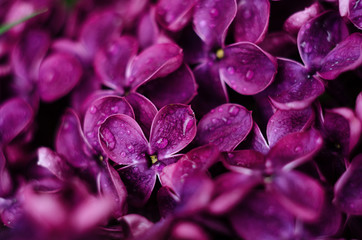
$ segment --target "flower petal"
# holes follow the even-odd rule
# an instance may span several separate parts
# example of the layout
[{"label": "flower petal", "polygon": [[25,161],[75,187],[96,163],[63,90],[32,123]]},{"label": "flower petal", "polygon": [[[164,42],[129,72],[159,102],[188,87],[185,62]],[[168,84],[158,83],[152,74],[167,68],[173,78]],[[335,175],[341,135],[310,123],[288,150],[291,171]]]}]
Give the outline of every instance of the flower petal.
[{"label": "flower petal", "polygon": [[312,124],[314,120],[315,116],[313,109],[309,107],[301,110],[291,110],[287,111],[281,110],[277,110],[274,114],[269,120],[267,127],[267,138],[271,147],[278,142],[281,138],[290,133],[303,131],[309,128]]},{"label": "flower petal", "polygon": [[229,26],[235,17],[237,10],[236,0],[225,0],[221,1],[207,0],[199,0],[194,10],[194,15],[193,22],[195,31],[199,36],[208,46],[215,47],[221,47],[223,46],[226,33]]},{"label": "flower petal", "polygon": [[46,58],[42,63],[39,70],[39,77],[38,88],[40,96],[43,101],[50,102],[57,100],[70,92],[80,80],[83,73],[82,67],[79,61],[73,56],[68,54],[62,53],[54,53]]},{"label": "flower petal", "polygon": [[270,11],[270,4],[268,0],[256,0],[252,1],[242,0],[238,1],[238,5],[237,14],[235,18],[235,24],[234,33],[236,42],[245,41],[256,43],[261,42],[267,30],[268,25],[269,21]]},{"label": "flower petal", "polygon": [[107,86],[117,90],[122,94],[124,93],[125,81],[125,74],[127,65],[130,60],[137,54],[138,46],[136,39],[132,37],[126,36],[121,37],[111,41],[103,48],[98,51],[95,57],[93,62],[96,73],[100,76],[100,80]]},{"label": "flower petal", "polygon": [[285,110],[296,109],[301,109],[305,108],[311,104],[316,98],[324,92],[324,87],[323,83],[319,80],[308,74],[308,70],[300,64],[294,61],[280,58],[278,61],[278,72],[275,78],[274,82],[267,91],[273,103],[277,108]]},{"label": "flower petal", "polygon": [[224,81],[234,90],[241,94],[248,95],[253,95],[260,92],[273,82],[273,81],[277,68],[276,60],[270,55],[262,50],[254,44],[246,42],[242,42],[227,46],[224,50],[225,54],[224,58],[221,59],[220,64],[220,78]]},{"label": "flower petal", "polygon": [[212,143],[218,146],[220,151],[231,151],[241,142],[242,142],[251,130],[253,125],[253,122],[251,114],[247,109],[240,105],[236,104],[224,104],[219,107],[212,110],[201,119],[198,124],[197,135],[196,140],[198,144],[203,145],[208,143]]},{"label": "flower petal", "polygon": [[151,7],[148,11],[144,12],[139,21],[137,29],[137,35],[139,44],[141,49],[144,49],[151,46],[156,43],[157,43],[158,38],[161,36],[159,27],[156,21],[155,10],[156,12],[155,7]]},{"label": "flower petal", "polygon": [[323,142],[322,137],[318,131],[314,129],[312,129],[306,132],[291,133],[280,139],[270,150],[267,157],[266,167],[278,168],[291,169],[309,160],[321,149]]},{"label": "flower petal", "polygon": [[148,151],[148,144],[146,139],[141,129],[137,123],[134,119],[126,115],[122,114],[118,114],[109,116],[102,124],[99,129],[99,137],[101,146],[106,155],[115,162],[121,165],[126,164],[130,164],[142,162],[146,162],[145,155]]},{"label": "flower petal", "polygon": [[159,108],[169,104],[175,103],[179,103],[188,104],[196,94],[197,90],[197,85],[193,74],[191,70],[187,65],[183,64],[179,69],[172,73],[162,78],[159,78],[153,81],[151,81],[142,86],[139,90],[141,92],[146,96]]},{"label": "flower petal", "polygon": [[91,146],[99,153],[101,152],[101,148],[100,144],[98,140],[98,131],[100,126],[105,120],[108,116],[116,114],[124,114],[134,118],[134,114],[132,108],[128,102],[123,97],[113,96],[102,97],[95,100],[92,104],[87,110],[84,117],[83,128],[85,136]]},{"label": "flower petal", "polygon": [[126,72],[127,85],[132,88],[136,88],[143,83],[155,78],[159,77],[163,77],[171,73],[180,67],[182,63],[183,57],[182,49],[177,45],[173,43],[161,43],[153,45],[146,49],[133,59],[129,67]]},{"label": "flower petal", "polygon": [[[263,154],[254,150],[237,150],[227,153],[225,153],[224,156],[223,162],[225,167],[232,171],[239,172],[243,172],[242,168],[253,169],[257,169],[261,170],[264,169],[265,163],[265,158]],[[249,172],[251,171],[246,171]]]},{"label": "flower petal", "polygon": [[321,68],[317,73],[323,78],[329,80],[337,78],[337,76],[346,71],[355,69],[362,65],[362,33],[354,33],[349,36],[343,41],[338,44],[324,59]]},{"label": "flower petal", "polygon": [[157,153],[158,157],[162,159],[168,157],[184,148],[192,141],[196,134],[196,119],[193,111],[190,106],[185,105],[181,104],[172,104],[164,107],[158,112],[153,121],[150,136],[150,143],[151,153]]},{"label": "flower petal", "polygon": [[361,16],[362,12],[362,2],[357,0],[349,0],[349,16],[348,16],[351,21],[357,28],[362,29],[362,20]]},{"label": "flower petal", "polygon": [[[9,172],[8,171],[5,166],[6,164],[6,160],[4,155],[2,151],[0,151],[0,203],[1,201],[1,197],[6,195],[9,194],[12,188],[12,183]],[[3,215],[2,209],[3,211],[1,204],[0,205],[0,216],[2,219],[2,213]],[[6,224],[5,221],[4,223]]]},{"label": "flower petal", "polygon": [[301,57],[304,63],[309,70],[317,70],[320,68],[323,58],[340,42],[348,36],[348,30],[343,20],[338,13],[332,11],[328,11],[312,19],[302,26],[298,34],[298,46]]},{"label": "flower petal", "polygon": [[360,154],[353,159],[351,164],[343,175],[339,179],[335,185],[334,189],[335,197],[334,201],[341,210],[349,214],[356,215],[362,215],[362,159],[362,155]]}]

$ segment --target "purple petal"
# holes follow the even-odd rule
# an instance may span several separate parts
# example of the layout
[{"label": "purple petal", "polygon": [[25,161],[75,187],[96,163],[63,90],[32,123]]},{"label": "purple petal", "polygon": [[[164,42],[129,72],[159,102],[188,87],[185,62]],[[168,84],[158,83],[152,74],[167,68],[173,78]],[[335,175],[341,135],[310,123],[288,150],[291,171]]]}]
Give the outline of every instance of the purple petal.
[{"label": "purple petal", "polygon": [[248,95],[253,95],[260,92],[273,82],[273,81],[277,68],[276,60],[272,56],[265,52],[255,45],[251,43],[243,42],[230,45],[224,49],[225,55],[220,62],[220,78],[224,81],[234,90],[241,94]]},{"label": "purple petal", "polygon": [[196,113],[203,115],[210,111],[211,109],[216,107],[229,101],[226,87],[224,82],[220,80],[219,73],[219,65],[212,62],[208,62],[198,66],[193,70],[196,81],[198,85],[198,93],[192,102],[192,106]]},{"label": "purple petal", "polygon": [[194,11],[194,15],[193,22],[195,31],[204,42],[208,45],[212,47],[221,47],[223,46],[226,33],[229,26],[235,17],[237,10],[236,0],[225,0],[221,1],[207,0],[200,0],[197,4]]},{"label": "purple petal", "polygon": [[285,110],[296,109],[301,109],[305,108],[311,104],[314,100],[324,92],[324,86],[322,82],[309,74],[306,68],[305,68],[300,64],[294,61],[280,58],[278,61],[278,72],[275,78],[274,82],[268,90],[269,95],[273,103],[277,108]]},{"label": "purple petal", "polygon": [[79,168],[83,170],[87,168],[93,160],[92,158],[85,153],[88,146],[85,143],[85,139],[82,132],[79,119],[75,112],[71,110],[67,110],[65,114],[63,115],[61,124],[58,130],[55,143],[56,147],[56,152],[60,153],[66,160],[67,158],[68,163],[74,167]]},{"label": "purple petal", "polygon": [[334,202],[341,210],[349,214],[356,215],[362,215],[362,178],[361,180],[362,174],[362,155],[360,154],[353,159],[351,164],[346,171],[340,178],[337,182],[334,188],[335,197]]},{"label": "purple petal", "polygon": [[137,53],[138,48],[138,44],[136,40],[132,37],[126,36],[121,37],[110,41],[105,47],[100,49],[97,53],[93,62],[96,73],[100,76],[100,80],[107,86],[117,90],[122,94],[124,93],[124,89],[126,82],[125,78],[126,68],[128,63]]},{"label": "purple petal", "polygon": [[274,32],[267,34],[262,42],[257,45],[262,48],[265,51],[269,53],[274,56],[290,58],[296,54],[297,54],[298,50],[296,44],[296,39],[295,39],[289,34],[283,31],[284,32]]},{"label": "purple petal", "polygon": [[[242,168],[255,169],[260,169],[260,170],[264,169],[265,162],[265,158],[263,154],[259,152],[252,150],[236,150],[238,151],[234,151],[227,153],[225,153],[224,156],[223,162],[226,168],[227,168],[232,171],[240,172],[244,172]],[[246,171],[249,172],[251,171]]]},{"label": "purple petal", "polygon": [[149,132],[150,134],[152,122],[158,110],[152,102],[144,96],[137,93],[131,93],[126,96],[126,100],[130,103],[133,109],[135,116],[135,118],[145,134],[146,137],[149,137]]},{"label": "purple petal", "polygon": [[294,233],[295,231],[295,218],[287,211],[283,207],[272,194],[268,194],[261,192],[256,192],[250,195],[244,200],[242,204],[231,212],[231,223],[239,236],[246,240],[265,239],[271,240],[290,239],[295,239]]},{"label": "purple petal", "polygon": [[242,142],[251,130],[253,125],[253,122],[251,114],[247,109],[240,105],[236,104],[224,104],[219,107],[212,110],[201,119],[198,124],[197,135],[196,139],[199,144],[202,145],[209,143],[217,145],[220,151],[231,151],[241,142]]},{"label": "purple petal", "polygon": [[343,20],[337,13],[332,11],[328,11],[309,21],[301,27],[298,36],[298,46],[301,57],[304,63],[309,70],[316,70],[320,68],[323,59],[337,44],[348,36],[348,30]]},{"label": "purple petal", "polygon": [[361,66],[362,64],[362,57],[361,53],[362,49],[362,33],[354,33],[349,36],[343,41],[338,44],[323,60],[321,68],[317,73],[323,78],[329,80],[334,79],[342,73],[349,70],[352,70]]},{"label": "purple petal", "polygon": [[156,175],[154,171],[145,163],[140,163],[132,165],[119,169],[118,171],[127,189],[128,193],[128,202],[132,205],[138,207],[144,205],[149,198],[156,182]]},{"label": "purple petal", "polygon": [[270,149],[268,144],[263,135],[259,127],[256,123],[254,123],[253,128],[249,136],[250,136],[250,143],[247,143],[248,147],[246,148],[251,149],[257,151],[265,155],[268,153]]},{"label": "purple petal", "polygon": [[129,236],[136,239],[138,238],[145,237],[146,230],[148,236],[149,231],[154,225],[154,223],[148,220],[148,219],[141,215],[135,214],[129,214],[124,216],[119,220],[122,224],[123,226],[124,221],[127,225],[127,231],[129,231]]},{"label": "purple petal", "polygon": [[262,183],[262,179],[260,175],[254,173],[252,174],[245,174],[229,172],[222,175],[216,178],[214,185],[215,185],[214,197],[208,208],[211,213],[220,215],[228,212],[236,206],[243,198],[247,196],[253,188]]},{"label": "purple petal", "polygon": [[193,74],[191,70],[187,65],[183,64],[179,69],[169,75],[165,77],[156,79],[145,84],[138,90],[146,96],[159,108],[169,104],[175,103],[179,103],[188,104],[197,93],[197,85]]},{"label": "purple petal", "polygon": [[324,191],[322,186],[315,180],[304,174],[294,171],[282,171],[277,174],[272,176],[271,184],[272,191],[274,191],[276,196],[284,207],[298,218],[307,221],[313,221],[317,219],[320,215],[323,206],[324,200]]},{"label": "purple petal", "polygon": [[89,143],[98,153],[101,152],[101,148],[100,144],[98,140],[98,131],[100,126],[105,120],[108,116],[116,114],[124,114],[134,118],[134,114],[132,108],[128,102],[123,97],[113,96],[108,96],[97,99],[93,103],[87,110],[84,117],[83,128],[85,136]]},{"label": "purple petal", "polygon": [[362,91],[357,97],[356,99],[355,110],[357,116],[360,120],[362,123]]},{"label": "purple petal", "polygon": [[[0,201],[1,203],[1,197],[6,195],[10,193],[12,187],[12,183],[9,172],[7,170],[5,167],[6,163],[6,160],[4,155],[2,151],[0,151]],[[1,210],[2,210],[2,207],[0,203],[0,211]],[[2,218],[2,211],[1,211],[0,215]]]},{"label": "purple petal", "polygon": [[301,110],[291,110],[287,111],[281,110],[276,111],[274,115],[270,118],[267,127],[267,138],[271,147],[278,142],[281,138],[290,133],[299,132],[306,130],[311,126],[314,121],[315,116],[314,112],[312,108],[306,108]]},{"label": "purple petal", "polygon": [[170,235],[170,239],[176,239],[203,240],[210,240],[209,234],[203,228],[192,221],[181,221],[177,223],[172,227],[172,231]]},{"label": "purple petal", "polygon": [[162,26],[168,30],[173,31],[178,31],[182,29],[189,22],[192,17],[192,11],[194,6],[197,2],[197,0],[188,0],[180,1],[178,0],[170,2],[166,0],[159,0],[156,6],[156,16],[157,20]]},{"label": "purple petal", "polygon": [[23,100],[19,98],[15,98],[8,100],[1,105],[0,106],[0,148],[11,141],[29,126],[33,118],[33,111],[31,107]]},{"label": "purple petal", "polygon": [[318,131],[313,129],[306,132],[292,133],[287,135],[278,141],[270,150],[267,157],[266,167],[278,168],[291,169],[311,159],[320,149],[322,147],[323,141],[322,137]]},{"label": "purple petal", "polygon": [[119,164],[130,164],[142,162],[146,162],[145,155],[148,151],[148,143],[141,129],[137,123],[134,119],[126,115],[122,114],[118,114],[116,115],[112,115],[105,120],[102,124],[99,129],[99,137],[102,149],[110,159],[114,161]]},{"label": "purple petal", "polygon": [[112,39],[118,36],[121,30],[122,24],[122,20],[120,16],[116,13],[112,11],[106,11],[104,12],[91,14],[85,22],[81,29],[80,34],[79,41],[83,44],[87,51],[88,58],[92,58],[99,48],[105,45]]},{"label": "purple petal", "polygon": [[143,83],[151,79],[159,77],[163,77],[169,74],[179,68],[182,63],[183,57],[182,49],[174,43],[162,43],[160,44],[155,44],[141,52],[138,56],[134,58],[126,72],[127,82],[132,88],[136,88]]},{"label": "purple petal", "polygon": [[144,49],[151,46],[156,43],[158,38],[160,35],[160,30],[158,25],[157,25],[155,13],[155,7],[151,7],[148,11],[144,13],[139,21],[137,31],[137,35],[139,44],[141,49]]},{"label": "purple petal", "polygon": [[362,29],[362,16],[361,18],[362,12],[362,2],[357,0],[349,0],[349,16],[348,16],[351,21],[357,28]]},{"label": "purple petal", "polygon": [[151,153],[156,153],[160,159],[170,156],[184,148],[192,141],[196,134],[196,119],[194,114],[190,106],[179,104],[172,104],[164,107],[158,112],[153,121],[150,136],[150,141]]},{"label": "purple petal", "polygon": [[47,57],[42,63],[39,70],[39,77],[38,88],[40,96],[43,101],[50,102],[57,100],[70,92],[80,80],[83,73],[82,67],[79,61],[74,56],[63,53],[56,53]]},{"label": "purple petal", "polygon": [[234,32],[236,42],[245,41],[256,43],[261,42],[267,30],[269,20],[270,12],[270,4],[268,0],[256,0],[252,1],[242,0],[238,2],[238,7],[237,14],[235,20],[235,27]]}]

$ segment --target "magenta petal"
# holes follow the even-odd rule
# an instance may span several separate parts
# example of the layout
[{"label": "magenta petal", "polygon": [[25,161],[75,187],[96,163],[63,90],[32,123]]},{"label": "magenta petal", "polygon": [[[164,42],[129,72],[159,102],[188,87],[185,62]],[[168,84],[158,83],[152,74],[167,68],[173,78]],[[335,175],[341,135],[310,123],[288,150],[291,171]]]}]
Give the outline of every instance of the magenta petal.
[{"label": "magenta petal", "polygon": [[322,136],[320,134],[317,130],[312,129],[306,132],[291,133],[280,139],[270,150],[267,156],[266,167],[290,169],[293,168],[309,160],[319,151],[322,146],[323,142]]},{"label": "magenta petal", "polygon": [[165,158],[179,151],[188,145],[192,141],[196,134],[196,119],[193,111],[190,106],[185,105],[181,104],[172,104],[164,107],[158,112],[153,121],[150,136],[150,145],[152,153],[157,153],[160,159]]},{"label": "magenta petal", "polygon": [[291,110],[287,111],[281,110],[277,110],[271,118],[269,119],[267,127],[267,138],[270,146],[272,146],[278,142],[282,137],[290,133],[303,131],[308,129],[312,124],[314,120],[315,116],[314,112],[312,108],[306,108],[301,110]]},{"label": "magenta petal", "polygon": [[221,1],[207,0],[200,0],[197,4],[194,11],[194,17],[193,22],[195,31],[204,42],[208,45],[212,47],[222,47],[223,45],[226,33],[229,26],[235,17],[237,10],[236,0],[225,0]]},{"label": "magenta petal", "polygon": [[241,142],[242,142],[251,130],[253,125],[253,122],[251,114],[247,109],[240,105],[236,104],[224,104],[219,107],[212,110],[201,119],[198,124],[197,135],[196,140],[201,146],[208,143],[212,143],[219,147],[219,151],[231,151]]},{"label": "magenta petal", "polygon": [[138,44],[136,40],[132,37],[125,36],[113,40],[108,44],[104,47],[99,50],[96,55],[93,62],[96,73],[100,76],[100,80],[107,86],[118,90],[122,94],[124,93],[125,81],[125,76],[126,68],[128,63],[137,53],[138,48]]},{"label": "magenta petal", "polygon": [[81,78],[83,71],[81,64],[74,56],[63,53],[56,53],[47,57],[42,63],[39,70],[39,78],[38,87],[40,96],[43,101],[49,102],[57,100],[62,97],[69,93],[75,86]]},{"label": "magenta petal", "polygon": [[180,0],[175,0],[171,2],[167,0],[159,0],[156,6],[156,17],[158,21],[162,26],[171,31],[178,31],[182,29],[186,25],[192,17],[193,9],[194,6],[197,2],[197,0],[186,0],[178,1]]},{"label": "magenta petal", "polygon": [[187,65],[183,64],[179,69],[172,73],[162,78],[156,79],[147,83],[138,90],[146,96],[159,108],[169,104],[175,103],[179,103],[188,104],[197,93],[197,85],[193,74],[191,70]]},{"label": "magenta petal", "polygon": [[270,12],[270,4],[268,0],[256,0],[252,1],[242,0],[238,2],[238,7],[237,14],[235,20],[235,27],[234,32],[235,38],[237,42],[243,41],[247,41],[256,43],[261,42],[267,30],[269,20]]},{"label": "magenta petal", "polygon": [[349,16],[348,16],[351,21],[357,28],[362,29],[362,16],[361,18],[362,12],[362,2],[358,0],[349,0]]},{"label": "magenta petal", "polygon": [[138,207],[144,205],[149,198],[156,182],[156,175],[152,168],[148,168],[147,163],[140,163],[124,167],[118,170],[122,180],[127,188],[128,194],[128,200],[131,205]]},{"label": "magenta petal", "polygon": [[156,44],[146,49],[134,58],[126,72],[127,84],[133,88],[136,88],[143,83],[151,79],[159,77],[163,77],[169,74],[179,68],[182,63],[183,59],[183,55],[182,50],[179,46],[173,43],[159,43],[161,44]]},{"label": "magenta petal", "polygon": [[160,35],[160,30],[155,18],[155,7],[151,7],[147,12],[143,13],[143,14],[139,21],[137,28],[137,35],[139,44],[141,49],[145,49],[145,48],[149,47],[157,42],[158,38],[161,34]]},{"label": "magenta petal", "polygon": [[14,139],[18,135],[30,124],[33,118],[33,111],[31,107],[23,100],[19,98],[15,98],[8,100],[1,105],[0,106],[0,148]]},{"label": "magenta petal", "polygon": [[274,82],[268,90],[269,95],[273,103],[277,108],[285,110],[296,109],[301,109],[305,108],[311,104],[314,100],[324,92],[324,86],[322,82],[309,74],[306,68],[303,67],[300,63],[287,59],[283,59],[279,58],[278,61],[278,72],[275,78]]},{"label": "magenta petal", "polygon": [[360,92],[356,99],[355,109],[356,115],[360,120],[362,123],[362,92]]},{"label": "magenta petal", "polygon": [[265,155],[269,152],[270,148],[261,131],[259,127],[256,123],[254,123],[253,128],[250,135],[251,136],[250,145],[250,149],[257,151]]},{"label": "magenta petal", "polygon": [[64,159],[55,152],[54,152],[50,149],[45,147],[41,147],[37,150],[38,160],[37,164],[47,169],[53,174],[61,180],[63,180],[63,181],[72,176],[72,170]]},{"label": "magenta petal", "polygon": [[287,211],[284,208],[273,195],[261,192],[256,192],[247,197],[240,206],[233,210],[230,214],[231,223],[239,236],[246,240],[265,239],[271,240],[290,239],[297,239],[294,235],[295,229],[295,218]]},{"label": "magenta petal", "polygon": [[324,191],[322,186],[315,180],[308,176],[298,172],[294,171],[282,171],[272,176],[271,185],[272,190],[276,193],[275,195],[286,209],[296,216],[296,217],[305,221],[314,221],[320,216],[324,201]]},{"label": "magenta petal", "polygon": [[259,152],[252,150],[238,150],[227,153],[225,153],[224,157],[223,162],[226,168],[230,169],[231,171],[242,172],[244,170],[240,168],[260,169],[264,169],[265,162],[265,158],[263,154]]},{"label": "magenta petal", "polygon": [[144,96],[137,93],[131,93],[126,96],[126,100],[130,103],[133,109],[135,116],[135,118],[145,134],[146,137],[149,137],[149,132],[150,134],[152,122],[158,110],[152,102]]},{"label": "magenta petal", "polygon": [[328,80],[335,79],[339,75],[345,71],[352,70],[362,65],[362,33],[354,33],[341,42],[327,55],[323,61],[322,66],[318,73],[321,77]]},{"label": "magenta petal", "polygon": [[362,178],[361,180],[362,174],[362,155],[360,154],[353,159],[351,164],[335,185],[334,189],[335,197],[334,201],[341,210],[349,214],[356,215],[362,215]]},{"label": "magenta petal", "polygon": [[224,81],[234,90],[241,94],[248,95],[253,95],[260,92],[272,83],[277,69],[276,59],[252,43],[243,42],[227,46],[224,50],[225,54],[224,58],[221,59],[220,66],[220,78]]},{"label": "magenta petal", "polygon": [[148,149],[148,143],[141,129],[137,123],[134,119],[126,115],[122,114],[118,114],[109,116],[102,124],[99,129],[99,137],[102,149],[107,155],[111,159],[115,162],[119,164],[131,164],[139,162],[146,162],[145,155]]},{"label": "magenta petal", "polygon": [[122,21],[121,16],[116,13],[112,11],[107,11],[99,13],[99,12],[91,14],[89,18],[85,22],[81,29],[80,34],[79,41],[83,44],[87,51],[87,57],[92,58],[99,48],[105,45],[113,38],[117,37],[120,33],[122,25]]},{"label": "magenta petal", "polygon": [[[12,187],[12,183],[9,172],[7,170],[5,166],[6,164],[6,160],[4,155],[2,151],[0,151],[0,203],[1,203],[1,198],[1,197],[6,195],[10,192]],[[0,217],[2,217],[2,208],[1,204],[0,205]]]},{"label": "magenta petal", "polygon": [[312,70],[316,70],[320,68],[323,59],[337,44],[348,36],[348,30],[342,18],[337,13],[332,11],[328,11],[309,21],[302,26],[298,34],[298,46],[301,57],[304,63],[308,69]]},{"label": "magenta petal", "polygon": [[83,128],[85,136],[91,146],[99,153],[101,152],[101,148],[100,144],[98,140],[98,131],[100,126],[105,120],[108,116],[116,114],[124,114],[134,118],[134,114],[132,108],[128,102],[123,97],[113,96],[107,96],[95,100],[92,104],[87,110],[84,117]]}]

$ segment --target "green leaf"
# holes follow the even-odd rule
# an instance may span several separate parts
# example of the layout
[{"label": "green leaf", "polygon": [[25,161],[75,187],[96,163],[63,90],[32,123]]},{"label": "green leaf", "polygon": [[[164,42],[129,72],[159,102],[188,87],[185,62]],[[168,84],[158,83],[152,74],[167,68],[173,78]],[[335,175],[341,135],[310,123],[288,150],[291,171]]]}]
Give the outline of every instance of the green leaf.
[{"label": "green leaf", "polygon": [[7,24],[3,25],[0,26],[0,35],[1,35],[9,30],[15,26],[22,23],[39,15],[48,11],[48,9],[43,9],[38,11],[37,11],[23,18],[12,23]]}]

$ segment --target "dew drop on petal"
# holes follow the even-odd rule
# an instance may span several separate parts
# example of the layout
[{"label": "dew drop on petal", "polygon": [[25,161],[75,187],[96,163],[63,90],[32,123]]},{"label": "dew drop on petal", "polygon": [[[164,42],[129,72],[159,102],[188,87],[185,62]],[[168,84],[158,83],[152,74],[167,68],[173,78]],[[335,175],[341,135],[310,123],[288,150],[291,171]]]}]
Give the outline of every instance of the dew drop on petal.
[{"label": "dew drop on petal", "polygon": [[219,15],[219,11],[215,8],[212,8],[210,11],[211,16],[213,17],[217,17]]},{"label": "dew drop on petal", "polygon": [[235,68],[231,66],[230,65],[227,69],[227,72],[231,75],[235,74]]},{"label": "dew drop on petal", "polygon": [[127,148],[130,153],[134,153],[134,147],[132,145],[128,145]]},{"label": "dew drop on petal", "polygon": [[103,129],[102,130],[101,135],[101,139],[105,142],[106,146],[109,150],[113,150],[115,147],[116,142],[115,138],[113,134],[109,129],[105,128]]},{"label": "dew drop on petal", "polygon": [[294,151],[297,153],[301,151],[303,149],[299,146],[298,146],[296,147],[295,147]]},{"label": "dew drop on petal", "polygon": [[97,108],[95,106],[91,106],[90,110],[90,114],[91,112],[93,114],[97,112]]},{"label": "dew drop on petal", "polygon": [[94,137],[94,133],[90,131],[90,132],[87,133],[87,135],[89,138],[93,138]]},{"label": "dew drop on petal", "polygon": [[218,123],[218,119],[214,118],[210,121],[213,121],[211,122],[215,124]]},{"label": "dew drop on petal", "polygon": [[165,138],[159,138],[156,142],[157,146],[161,149],[162,149],[166,147],[168,143],[168,140]]},{"label": "dew drop on petal", "polygon": [[113,106],[112,108],[111,106],[111,111],[114,112],[118,112],[119,110],[118,106]]},{"label": "dew drop on petal", "polygon": [[251,80],[253,78],[254,74],[255,73],[251,70],[248,70],[245,76],[247,80]]},{"label": "dew drop on petal", "polygon": [[236,106],[230,106],[229,109],[229,114],[233,116],[235,116],[239,113],[240,109]]},{"label": "dew drop on petal", "polygon": [[223,108],[221,106],[219,109],[218,107],[218,112],[223,112]]},{"label": "dew drop on petal", "polygon": [[245,11],[244,9],[243,15],[245,19],[249,19],[252,15],[251,11],[247,9]]}]

